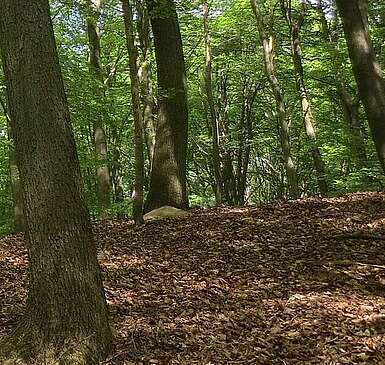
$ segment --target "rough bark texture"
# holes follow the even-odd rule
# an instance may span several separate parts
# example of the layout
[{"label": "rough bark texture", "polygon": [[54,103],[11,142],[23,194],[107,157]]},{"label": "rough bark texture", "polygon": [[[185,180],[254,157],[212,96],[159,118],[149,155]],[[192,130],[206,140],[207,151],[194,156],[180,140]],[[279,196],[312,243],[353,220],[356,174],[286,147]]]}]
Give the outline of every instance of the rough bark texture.
[{"label": "rough bark texture", "polygon": [[129,57],[129,61],[131,88],[132,104],[134,119],[134,135],[135,157],[135,181],[133,195],[133,217],[136,224],[143,224],[143,196],[144,174],[144,150],[143,127],[143,122],[140,95],[140,85],[138,75],[138,51],[134,41],[134,35],[133,18],[131,6],[129,0],[122,0],[123,15],[124,19],[126,37],[127,49]]},{"label": "rough bark texture", "polygon": [[158,115],[153,162],[149,191],[145,207],[146,211],[167,205],[179,208],[188,208],[186,181],[186,165],[187,143],[188,117],[186,80],[184,60],[181,37],[175,5],[172,0],[147,0],[153,33],[157,66],[158,88]]},{"label": "rough bark texture", "polygon": [[[93,129],[95,150],[96,154],[97,166],[98,195],[99,203],[103,216],[107,215],[107,211],[110,206],[110,199],[111,189],[109,168],[107,163],[108,159],[107,141],[104,123],[100,114],[97,112],[93,121]],[[97,81],[96,97],[103,99],[104,95],[103,76],[103,72],[100,58],[101,54],[100,39],[100,32],[98,26],[99,17],[102,4],[102,0],[87,0],[86,18],[89,49],[89,61],[90,71]]]},{"label": "rough bark texture", "polygon": [[29,289],[26,311],[21,323],[14,333],[0,345],[0,363],[13,364],[23,363],[76,365],[97,364],[107,353],[110,347],[111,337],[105,299],[88,212],[82,196],[80,172],[64,89],[49,12],[49,0],[38,0],[27,2],[20,0],[2,0],[1,5],[0,31],[3,63],[6,79],[11,120],[24,195],[27,244],[30,264]]},{"label": "rough bark texture", "polygon": [[326,196],[328,194],[328,190],[325,171],[325,165],[317,142],[315,126],[315,121],[304,77],[304,72],[302,60],[302,51],[300,35],[301,28],[303,24],[305,15],[305,5],[302,3],[302,10],[298,17],[295,20],[292,15],[291,2],[286,0],[282,1],[285,18],[289,27],[291,40],[292,56],[296,80],[296,84],[299,100],[301,106],[305,130],[306,135],[311,144],[311,153],[316,173],[319,190],[322,196]]},{"label": "rough bark texture", "polygon": [[273,36],[268,34],[266,30],[265,20],[259,0],[251,0],[251,5],[256,18],[257,26],[262,45],[265,65],[265,71],[275,100],[277,117],[279,124],[280,143],[282,149],[284,164],[289,190],[289,195],[291,198],[295,198],[299,196],[297,171],[291,156],[291,150],[289,136],[289,132],[288,117],[283,92],[276,74],[274,59],[274,53]]},{"label": "rough bark texture", "polygon": [[337,4],[338,10],[343,22],[345,36],[347,43],[355,77],[358,87],[361,99],[365,109],[380,163],[385,173],[385,79],[379,64],[376,59],[367,25],[367,3],[363,0],[337,0]]}]

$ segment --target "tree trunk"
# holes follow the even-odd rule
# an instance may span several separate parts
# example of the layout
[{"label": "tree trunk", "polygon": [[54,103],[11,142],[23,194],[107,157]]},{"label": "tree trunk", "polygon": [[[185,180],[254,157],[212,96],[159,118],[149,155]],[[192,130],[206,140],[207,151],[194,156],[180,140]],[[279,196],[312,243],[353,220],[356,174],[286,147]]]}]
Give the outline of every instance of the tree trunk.
[{"label": "tree trunk", "polygon": [[229,108],[228,89],[228,76],[226,72],[221,72],[218,76],[219,82],[218,109],[218,113],[217,117],[218,121],[219,139],[221,143],[220,148],[220,152],[222,167],[221,174],[223,190],[223,202],[229,205],[235,205],[236,183],[233,165],[233,157],[230,148],[228,148],[230,140],[230,135],[228,126],[229,122],[229,117],[228,112]]},{"label": "tree trunk", "polygon": [[243,99],[240,123],[239,146],[237,167],[236,180],[237,191],[236,192],[236,204],[243,206],[245,203],[245,197],[247,185],[247,177],[250,159],[251,150],[251,146],[253,135],[252,119],[253,115],[252,111],[253,105],[260,85],[248,85],[248,81],[245,80],[243,91]]},{"label": "tree trunk", "polygon": [[7,133],[9,145],[8,153],[9,167],[9,173],[11,190],[12,194],[14,214],[14,231],[17,233],[24,231],[24,213],[22,193],[19,170],[17,163],[16,154],[14,146],[14,139],[11,128],[9,114],[4,100],[0,97],[0,101],[7,124]]},{"label": "tree trunk", "polygon": [[[114,190],[114,202],[118,203],[122,203],[124,200],[124,192],[122,172],[121,154],[122,142],[122,128],[120,125],[116,125],[112,127],[110,133],[111,139],[112,151],[110,151],[111,155],[110,172],[113,190]],[[123,128],[127,128],[125,122],[123,122]]]},{"label": "tree trunk", "polygon": [[[323,8],[321,0],[318,0],[317,12],[319,13],[324,40],[329,44],[329,52],[331,57],[333,68],[333,72],[336,78],[337,90],[339,102],[345,123],[351,134],[352,138],[352,150],[357,166],[361,168],[367,166],[367,157],[365,141],[361,131],[361,122],[359,116],[359,98],[355,99],[348,89],[342,73],[343,66],[340,53],[338,41],[338,33],[336,30],[330,31],[328,23]],[[334,22],[337,23],[337,15],[334,13]]]},{"label": "tree trunk", "polygon": [[185,67],[181,37],[175,5],[172,0],[147,0],[153,33],[157,66],[158,88],[158,105],[159,111],[155,142],[154,154],[149,191],[145,207],[146,212],[165,205],[173,206],[179,208],[187,208],[188,204],[186,180],[186,166],[188,119],[187,96]]},{"label": "tree trunk", "polygon": [[307,5],[302,4],[302,10],[297,19],[293,19],[292,14],[291,3],[286,0],[283,0],[282,3],[286,20],[290,31],[292,55],[293,62],[296,80],[296,84],[299,100],[301,106],[305,130],[306,135],[311,144],[311,152],[318,183],[319,190],[322,196],[326,196],[328,194],[328,190],[325,171],[325,165],[317,142],[315,126],[315,119],[313,113],[311,104],[309,99],[308,92],[304,78],[304,73],[302,61],[302,54],[300,34],[301,28],[304,21],[305,11],[305,6]]},{"label": "tree trunk", "polygon": [[247,98],[247,80],[243,81],[242,99],[242,103],[240,119],[239,125],[237,153],[237,165],[235,177],[236,179],[236,205],[243,205],[244,199],[244,193],[246,186],[243,187],[243,163],[245,151],[245,143],[247,143],[247,137],[245,131],[246,118]]},{"label": "tree trunk", "polygon": [[14,231],[17,233],[24,231],[24,213],[23,194],[20,179],[19,169],[17,163],[14,147],[10,145],[9,150],[9,161],[10,175],[12,195],[13,199],[14,221]]},{"label": "tree trunk", "polygon": [[133,25],[133,18],[131,6],[129,0],[122,0],[123,15],[124,19],[126,37],[127,49],[129,57],[130,78],[131,83],[132,106],[134,117],[134,135],[135,157],[135,180],[133,196],[133,216],[134,220],[137,225],[144,223],[143,216],[143,196],[144,174],[144,155],[143,124],[140,95],[140,85],[138,75],[138,51],[134,41],[134,37],[135,31]]},{"label": "tree trunk", "polygon": [[359,91],[366,113],[380,163],[385,173],[385,80],[381,69],[374,52],[367,24],[367,3],[363,0],[337,0],[337,6],[343,22],[343,26],[355,77]]},{"label": "tree trunk", "polygon": [[259,35],[262,43],[266,75],[273,93],[276,105],[277,118],[279,123],[279,129],[280,141],[284,163],[290,198],[297,198],[299,194],[297,171],[291,156],[291,150],[289,138],[289,132],[288,117],[282,89],[277,78],[274,60],[274,55],[273,36],[268,34],[266,30],[265,20],[261,10],[261,5],[257,2],[261,0],[251,0],[251,5],[256,18]]},{"label": "tree trunk", "polygon": [[[108,158],[107,141],[104,123],[103,124],[102,116],[96,111],[96,115],[93,121],[94,142],[96,155],[97,165],[98,197],[100,207],[102,211],[102,216],[107,216],[107,211],[110,207],[110,197],[111,191],[110,176],[108,164]],[[89,49],[89,60],[90,70],[98,82],[96,93],[96,96],[102,99],[104,98],[103,72],[100,59],[101,52],[100,41],[100,32],[98,26],[99,17],[102,4],[102,0],[87,0],[87,14],[86,18]]]},{"label": "tree trunk", "polygon": [[58,58],[51,20],[48,0],[38,0],[27,2],[19,0],[3,0],[1,4],[0,31],[3,64],[7,87],[12,130],[14,134],[21,181],[23,186],[27,244],[30,266],[27,306],[22,322],[15,332],[0,345],[0,364],[59,364],[70,365],[99,364],[110,349],[111,337],[104,293],[88,211],[82,196],[80,170]]},{"label": "tree trunk", "polygon": [[139,73],[139,80],[141,88],[140,96],[141,96],[143,122],[145,139],[149,164],[149,172],[151,171],[154,152],[155,140],[155,124],[153,112],[154,110],[154,104],[153,85],[151,75],[151,57],[152,55],[150,23],[148,10],[144,0],[136,0],[136,8],[138,13],[137,28],[139,39],[141,54]]},{"label": "tree trunk", "polygon": [[218,114],[216,110],[212,86],[212,52],[210,35],[209,30],[209,6],[207,2],[204,2],[203,7],[204,34],[205,44],[205,64],[204,77],[205,91],[210,118],[212,145],[212,163],[213,167],[215,184],[214,185],[215,189],[214,194],[215,192],[216,205],[222,204],[223,200],[223,182],[221,170],[221,159],[219,145],[220,145],[219,136]]}]

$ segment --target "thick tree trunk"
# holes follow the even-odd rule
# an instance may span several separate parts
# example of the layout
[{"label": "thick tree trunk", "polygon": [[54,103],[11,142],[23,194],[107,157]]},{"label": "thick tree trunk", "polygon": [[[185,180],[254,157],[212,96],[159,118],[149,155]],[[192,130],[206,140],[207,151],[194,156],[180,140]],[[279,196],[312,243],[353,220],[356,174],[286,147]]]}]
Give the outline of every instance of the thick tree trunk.
[{"label": "thick tree trunk", "polygon": [[274,55],[273,36],[268,34],[267,35],[265,21],[260,7],[259,0],[251,0],[251,4],[256,20],[259,34],[263,48],[263,52],[265,65],[265,71],[271,87],[275,100],[277,117],[279,124],[279,129],[280,141],[284,163],[290,198],[297,198],[299,194],[297,171],[291,156],[291,150],[289,136],[289,132],[288,117],[283,92],[276,75],[274,59]]},{"label": "thick tree trunk", "polygon": [[337,6],[343,22],[344,30],[355,77],[358,87],[361,99],[365,109],[380,163],[385,173],[385,79],[379,64],[376,59],[367,25],[367,4],[365,0],[337,0]]},{"label": "thick tree trunk", "polygon": [[186,180],[186,166],[187,144],[188,118],[186,79],[184,58],[180,30],[174,2],[170,0],[147,0],[153,33],[157,66],[158,88],[158,105],[159,109],[153,162],[149,192],[144,210],[148,211],[166,205],[182,208],[187,208],[188,204]]},{"label": "thick tree trunk", "polygon": [[130,78],[131,83],[132,106],[134,117],[134,135],[135,157],[135,180],[133,196],[133,216],[134,220],[137,225],[144,223],[143,216],[143,196],[144,174],[144,150],[143,127],[143,122],[140,95],[140,85],[138,75],[138,51],[134,41],[134,37],[135,31],[133,25],[133,18],[131,6],[129,0],[122,0],[123,15],[124,19],[126,37],[127,49],[129,57]]},{"label": "thick tree trunk", "polygon": [[[93,121],[94,142],[96,155],[97,165],[98,197],[100,207],[102,211],[102,216],[106,216],[111,203],[110,200],[111,191],[110,176],[108,164],[108,158],[107,141],[104,123],[101,114],[100,116],[96,110],[96,115]],[[86,20],[87,26],[87,31],[89,47],[89,63],[91,72],[99,83],[96,94],[99,98],[103,99],[104,97],[103,72],[100,59],[101,52],[100,43],[100,32],[98,26],[99,17],[102,4],[102,0],[87,0]]]},{"label": "thick tree trunk", "polygon": [[216,108],[213,94],[212,83],[212,52],[210,35],[209,30],[209,6],[207,2],[204,2],[203,7],[204,34],[205,44],[205,64],[204,77],[205,91],[210,118],[212,145],[212,162],[214,174],[214,181],[216,205],[222,204],[223,200],[223,182],[221,170],[221,163],[219,133],[219,128]]},{"label": "thick tree trunk", "polygon": [[300,34],[301,28],[304,21],[305,11],[304,6],[306,5],[302,4],[303,8],[301,13],[297,19],[293,19],[292,14],[291,4],[284,0],[282,1],[285,17],[290,30],[292,54],[294,68],[296,80],[296,84],[299,100],[301,106],[305,130],[306,135],[311,144],[311,152],[318,183],[319,190],[322,196],[326,196],[328,194],[328,190],[325,171],[325,165],[317,142],[315,126],[315,120],[304,77],[304,73],[302,61],[302,54]]},{"label": "thick tree trunk", "polygon": [[29,289],[26,311],[22,322],[13,335],[0,345],[0,363],[15,364],[25,363],[78,365],[97,364],[108,352],[111,342],[111,334],[105,300],[88,211],[82,196],[80,170],[69,115],[50,17],[48,0],[38,0],[27,2],[20,0],[2,0],[1,5],[0,29],[3,63],[7,87],[12,129],[15,137],[16,149],[24,195],[27,244],[30,264]]}]

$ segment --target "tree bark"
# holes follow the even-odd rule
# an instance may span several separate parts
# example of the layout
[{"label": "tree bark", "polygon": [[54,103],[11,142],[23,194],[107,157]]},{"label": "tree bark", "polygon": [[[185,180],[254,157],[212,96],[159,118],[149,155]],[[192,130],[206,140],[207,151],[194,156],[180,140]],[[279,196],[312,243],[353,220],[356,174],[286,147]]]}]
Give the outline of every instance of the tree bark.
[{"label": "tree bark", "polygon": [[155,131],[154,108],[155,104],[154,101],[153,86],[151,68],[152,44],[149,15],[145,0],[136,0],[136,8],[138,13],[137,28],[139,39],[141,54],[139,72],[140,92],[142,107],[143,122],[146,146],[149,163],[148,171],[151,172],[154,152],[155,140]]},{"label": "tree bark", "polygon": [[347,43],[355,77],[362,102],[364,106],[377,153],[382,168],[385,173],[385,79],[374,52],[367,24],[367,4],[365,0],[336,0],[339,13],[342,19],[345,36]]},{"label": "tree bark", "polygon": [[207,2],[204,2],[203,7],[204,36],[205,42],[205,62],[204,77],[205,91],[210,118],[212,145],[212,162],[214,174],[214,181],[216,205],[222,204],[223,200],[223,182],[221,170],[221,163],[220,148],[218,115],[215,104],[212,85],[212,52],[210,35],[209,30],[209,6]]},{"label": "tree bark", "polygon": [[[359,98],[355,98],[348,89],[342,72],[343,66],[338,41],[338,33],[336,29],[330,30],[323,7],[322,1],[320,0],[318,2],[317,10],[320,17],[322,31],[324,39],[329,45],[328,49],[331,57],[333,70],[336,80],[337,93],[345,124],[351,134],[352,142],[352,150],[356,164],[360,168],[367,166],[367,157],[365,141],[361,131],[361,122],[359,116],[359,106],[360,102]],[[334,13],[334,22],[337,26],[337,15]]]},{"label": "tree bark", "polygon": [[[106,216],[111,203],[110,199],[111,191],[110,174],[108,164],[108,157],[107,140],[104,123],[101,115],[97,114],[93,121],[93,129],[95,150],[96,154],[97,166],[98,196],[99,204],[102,211],[102,216]],[[104,99],[103,71],[100,58],[101,54],[100,37],[100,32],[98,26],[102,4],[102,0],[87,0],[86,19],[89,50],[89,63],[91,74],[96,78],[98,86],[96,92],[97,97]]]},{"label": "tree bark", "polygon": [[133,18],[131,6],[129,0],[122,0],[123,15],[124,19],[126,37],[127,49],[129,57],[129,62],[131,86],[132,106],[134,118],[134,135],[135,157],[135,180],[133,196],[133,217],[136,224],[139,225],[144,223],[143,216],[143,196],[144,174],[144,150],[143,127],[143,121],[140,96],[140,86],[138,74],[138,51],[134,41],[135,31],[133,25]]},{"label": "tree bark", "polygon": [[273,35],[267,33],[266,28],[265,20],[259,0],[250,0],[251,4],[256,20],[257,26],[263,49],[266,76],[267,76],[275,100],[277,117],[279,124],[279,128],[280,142],[283,155],[284,164],[290,197],[295,198],[299,197],[298,178],[296,168],[291,156],[291,150],[289,136],[289,128],[287,111],[285,102],[283,92],[276,75],[276,71],[274,59],[274,39]]},{"label": "tree bark", "polygon": [[183,209],[188,207],[186,175],[187,135],[188,127],[187,84],[181,36],[174,2],[170,0],[147,0],[154,38],[155,51],[157,66],[158,88],[158,121],[157,125],[154,152],[149,191],[144,211],[149,211],[162,206],[167,205]]},{"label": "tree bark", "polygon": [[306,135],[311,144],[311,153],[316,173],[319,190],[322,196],[326,196],[328,192],[325,169],[325,165],[317,141],[315,126],[315,120],[308,94],[308,90],[305,82],[303,65],[302,60],[302,51],[300,35],[301,28],[304,21],[305,13],[305,6],[302,2],[302,10],[297,19],[293,19],[291,6],[291,2],[286,0],[282,0],[282,2],[284,13],[290,32],[292,55],[296,81],[296,85],[300,104],[301,106],[305,130]]},{"label": "tree bark", "polygon": [[1,4],[0,31],[3,64],[7,87],[12,130],[14,134],[21,181],[23,186],[27,244],[30,266],[27,306],[22,322],[13,334],[0,345],[0,363],[15,364],[58,364],[71,365],[98,364],[110,350],[111,334],[101,276],[88,211],[82,195],[80,170],[59,63],[50,15],[49,0],[38,0],[27,2],[20,0],[3,0]]}]

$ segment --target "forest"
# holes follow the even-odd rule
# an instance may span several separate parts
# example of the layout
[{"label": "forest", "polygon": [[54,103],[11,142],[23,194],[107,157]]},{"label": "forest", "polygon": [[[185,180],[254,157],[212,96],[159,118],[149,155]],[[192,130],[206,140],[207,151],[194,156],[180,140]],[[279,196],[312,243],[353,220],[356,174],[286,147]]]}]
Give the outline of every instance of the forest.
[{"label": "forest", "polygon": [[0,365],[25,365],[312,364],[385,364],[385,78],[385,2],[379,0],[15,0],[0,0],[0,249]]}]

